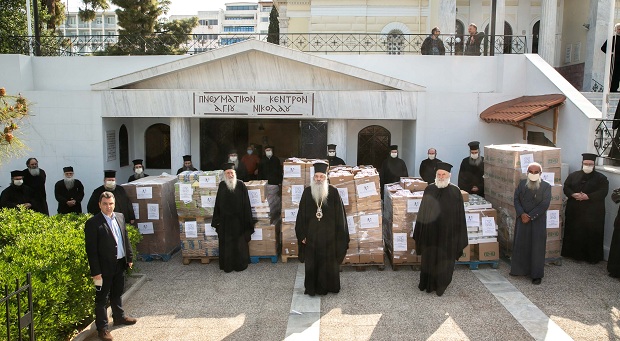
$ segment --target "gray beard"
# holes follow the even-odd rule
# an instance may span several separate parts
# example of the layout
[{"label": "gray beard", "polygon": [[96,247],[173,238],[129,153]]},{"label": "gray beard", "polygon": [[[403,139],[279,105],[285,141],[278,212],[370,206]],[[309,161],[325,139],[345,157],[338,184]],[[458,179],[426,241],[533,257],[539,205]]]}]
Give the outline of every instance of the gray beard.
[{"label": "gray beard", "polygon": [[145,175],[143,171],[142,173],[138,174],[139,173],[134,173],[134,177],[135,179],[139,179],[145,177]]},{"label": "gray beard", "polygon": [[527,180],[526,187],[531,190],[537,190],[540,188],[540,184],[542,179],[540,179],[536,181]]},{"label": "gray beard", "polygon": [[232,179],[226,178],[224,180],[227,187],[231,192],[234,192],[237,184],[237,180],[236,173]]},{"label": "gray beard", "polygon": [[317,206],[321,206],[326,200],[328,196],[329,191],[329,185],[326,179],[321,184],[316,183],[314,179],[312,179],[311,184],[311,193],[314,200],[317,205]]},{"label": "gray beard", "polygon": [[474,166],[479,166],[482,162],[482,158],[480,157],[476,158],[478,159],[474,159],[470,157],[469,158],[469,165]]},{"label": "gray beard", "polygon": [[70,189],[74,188],[75,183],[75,179],[71,178],[71,179],[64,178],[64,183],[67,190],[72,190]]},{"label": "gray beard", "polygon": [[435,181],[435,185],[439,188],[446,188],[450,183],[450,178],[444,180],[440,180],[436,178]]},{"label": "gray beard", "polygon": [[40,169],[38,167],[33,169],[32,168],[28,168],[29,172],[32,176],[39,176],[40,172]]}]

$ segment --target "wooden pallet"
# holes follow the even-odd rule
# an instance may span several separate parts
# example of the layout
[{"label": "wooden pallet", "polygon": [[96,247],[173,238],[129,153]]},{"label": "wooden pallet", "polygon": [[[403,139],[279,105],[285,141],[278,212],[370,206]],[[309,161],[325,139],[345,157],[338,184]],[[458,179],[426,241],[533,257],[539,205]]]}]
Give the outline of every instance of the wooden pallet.
[{"label": "wooden pallet", "polygon": [[178,251],[180,250],[180,245],[175,248],[168,253],[156,254],[138,254],[138,259],[144,261],[149,262],[155,260],[161,260],[165,262],[169,261],[174,254]]},{"label": "wooden pallet", "polygon": [[497,269],[499,266],[499,260],[489,260],[485,261],[457,261],[456,264],[459,265],[468,265],[471,271],[472,270],[477,270],[480,264],[490,264],[493,269]]},{"label": "wooden pallet", "polygon": [[415,271],[419,271],[420,269],[421,263],[417,262],[409,262],[399,263],[395,264],[393,260],[392,253],[390,249],[386,247],[385,249],[386,251],[386,255],[389,261],[393,271],[396,271],[401,268],[405,267],[409,267],[413,270]]},{"label": "wooden pallet", "polygon": [[274,256],[250,256],[250,261],[253,265],[254,264],[258,263],[260,259],[270,259],[271,261],[271,263],[277,263],[278,257],[277,255],[272,255]]},{"label": "wooden pallet", "polygon": [[384,263],[380,263],[360,264],[354,264],[350,263],[348,264],[342,264],[340,267],[340,271],[342,272],[344,267],[348,267],[355,268],[355,271],[360,272],[365,272],[367,268],[376,266],[379,271],[383,271],[385,269],[385,265]]},{"label": "wooden pallet", "polygon": [[296,255],[281,255],[282,261],[282,263],[287,263],[288,259],[291,258],[296,259],[299,257]]},{"label": "wooden pallet", "polygon": [[219,258],[220,257],[214,256],[183,256],[183,263],[184,265],[188,265],[193,260],[198,260],[203,264],[209,264],[211,260],[215,260]]}]

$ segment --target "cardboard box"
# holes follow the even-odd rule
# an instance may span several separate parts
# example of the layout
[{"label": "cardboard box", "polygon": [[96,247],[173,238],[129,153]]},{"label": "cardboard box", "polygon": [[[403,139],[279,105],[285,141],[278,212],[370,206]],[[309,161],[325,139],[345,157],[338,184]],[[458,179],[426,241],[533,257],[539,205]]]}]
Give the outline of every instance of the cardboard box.
[{"label": "cardboard box", "polygon": [[488,243],[478,244],[477,246],[478,250],[477,254],[478,256],[478,260],[482,261],[485,260],[498,260],[499,258],[499,245],[498,241],[493,243]]},{"label": "cardboard box", "polygon": [[461,257],[458,260],[458,261],[463,262],[470,261],[471,259],[471,253],[472,245],[467,245],[463,250]]},{"label": "cardboard box", "polygon": [[342,263],[343,264],[356,264],[360,263],[360,259],[359,254],[356,254],[352,255],[346,255]]},{"label": "cardboard box", "polygon": [[384,264],[384,253],[382,252],[372,252],[368,253],[360,253],[359,257],[360,259],[359,264]]},{"label": "cardboard box", "polygon": [[273,256],[277,255],[277,242],[274,240],[269,241],[265,240],[260,241],[254,240],[249,241],[249,256]]},{"label": "cardboard box", "polygon": [[420,191],[424,191],[428,185],[429,184],[421,179],[422,178],[416,177],[401,177],[400,180],[400,184],[403,189],[406,189],[412,192]]},{"label": "cardboard box", "polygon": [[298,256],[299,254],[299,250],[297,242],[287,241],[282,240],[282,255],[289,256]]},{"label": "cardboard box", "polygon": [[555,240],[551,241],[547,241],[546,246],[545,259],[556,258],[560,258],[561,256],[561,248],[562,244],[561,240]]},{"label": "cardboard box", "polygon": [[561,232],[561,228],[553,228],[549,229],[548,227],[547,232],[547,242],[552,241],[560,241],[562,236]]}]

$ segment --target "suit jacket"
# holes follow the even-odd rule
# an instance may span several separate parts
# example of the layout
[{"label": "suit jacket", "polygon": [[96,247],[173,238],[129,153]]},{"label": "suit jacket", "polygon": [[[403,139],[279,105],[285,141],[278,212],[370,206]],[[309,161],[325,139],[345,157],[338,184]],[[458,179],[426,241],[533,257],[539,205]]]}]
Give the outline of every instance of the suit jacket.
[{"label": "suit jacket", "polygon": [[[91,273],[91,277],[100,274],[104,276],[109,276],[114,274],[116,268],[117,258],[117,244],[110,226],[109,227],[101,211],[85,222],[85,241],[86,251]],[[127,232],[125,225],[125,220],[122,213],[116,213],[116,220],[121,230],[126,257],[127,264],[133,262],[133,255]]]}]

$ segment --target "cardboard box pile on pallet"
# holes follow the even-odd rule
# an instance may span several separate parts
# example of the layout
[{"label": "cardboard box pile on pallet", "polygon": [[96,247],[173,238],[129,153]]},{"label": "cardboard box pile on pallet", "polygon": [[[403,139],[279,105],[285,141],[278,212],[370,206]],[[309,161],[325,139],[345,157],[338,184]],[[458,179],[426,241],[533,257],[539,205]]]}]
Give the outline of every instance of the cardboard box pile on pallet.
[{"label": "cardboard box pile on pallet", "polygon": [[129,199],[132,204],[136,219],[135,223],[143,237],[141,241],[137,246],[137,253],[141,255],[162,255],[169,256],[179,247],[179,231],[177,227],[177,213],[174,202],[174,184],[177,179],[173,176],[150,176],[122,185]]},{"label": "cardboard box pile on pallet", "polygon": [[330,184],[337,188],[343,201],[349,229],[350,243],[343,264],[384,264],[384,248],[382,226],[382,218],[379,175],[375,167],[364,166],[352,167],[341,166],[330,169],[328,176]]},{"label": "cardboard box pile on pallet", "polygon": [[216,170],[214,171],[187,171],[180,173],[177,177],[178,181],[174,184],[174,193],[176,206],[178,214],[178,230],[180,234],[182,256],[187,258],[198,257],[217,257],[219,254],[218,238],[215,229],[211,227],[211,224],[217,191],[219,184],[223,179],[223,170]]},{"label": "cardboard box pile on pallet", "polygon": [[514,206],[514,192],[521,179],[526,179],[527,165],[534,161],[540,163],[543,169],[542,179],[552,184],[551,204],[547,212],[547,227],[548,235],[546,251],[546,258],[560,258],[561,244],[561,230],[563,211],[563,190],[561,182],[561,148],[524,144],[513,144],[511,145],[495,145],[485,146],[485,197],[498,211],[499,238],[501,252],[509,257],[512,252],[512,245],[514,238],[514,228],[516,220],[516,212]]},{"label": "cardboard box pile on pallet", "polygon": [[299,254],[299,248],[295,230],[295,224],[300,201],[304,190],[310,183],[310,177],[309,173],[312,168],[312,163],[308,160],[296,158],[289,158],[283,164],[282,203],[281,215],[282,223],[281,231],[282,245],[281,253],[284,261],[286,257],[297,257]]},{"label": "cardboard box pile on pallet", "polygon": [[479,196],[471,195],[464,195],[464,199],[466,222],[468,237],[468,246],[463,250],[463,254],[459,261],[490,261],[499,259],[499,243],[497,239],[498,233],[498,217],[497,210],[493,208],[490,202]]},{"label": "cardboard box pile on pallet", "polygon": [[249,252],[250,256],[276,256],[278,253],[278,236],[279,232],[275,221],[272,216],[267,187],[267,180],[254,180],[245,183],[247,188],[253,217],[256,221],[254,232],[249,243]]},{"label": "cardboard box pile on pallet", "polygon": [[413,234],[417,218],[417,214],[421,203],[424,189],[427,187],[427,183],[418,178],[401,178],[400,183],[390,184],[386,185],[384,201],[383,219],[383,233],[387,254],[392,265],[415,265],[421,263],[421,256],[417,254]]}]

